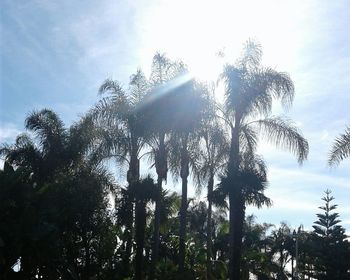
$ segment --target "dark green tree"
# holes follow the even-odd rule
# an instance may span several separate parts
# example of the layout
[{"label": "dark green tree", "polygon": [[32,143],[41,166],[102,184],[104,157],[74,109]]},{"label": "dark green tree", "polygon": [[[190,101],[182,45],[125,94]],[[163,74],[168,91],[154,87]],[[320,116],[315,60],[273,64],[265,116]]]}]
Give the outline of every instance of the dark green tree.
[{"label": "dark green tree", "polygon": [[267,279],[271,278],[272,274],[278,270],[278,266],[274,262],[273,258],[271,256],[270,246],[271,244],[268,232],[271,228],[273,224],[259,224],[255,222],[255,216],[251,215],[246,217],[244,225],[244,235],[242,247],[242,266],[241,264],[242,273],[241,277],[248,280],[251,274],[256,275],[260,279]]},{"label": "dark green tree", "polygon": [[[91,123],[87,118],[74,125],[67,131],[58,115],[49,110],[45,109],[31,114],[26,118],[26,126],[34,135],[33,139],[27,135],[19,135],[14,145],[2,147],[1,152],[5,159],[5,167],[1,174],[1,202],[7,201],[11,203],[4,204],[0,218],[0,230],[8,228],[14,230],[11,235],[5,232],[0,233],[6,247],[14,242],[19,245],[13,247],[14,251],[10,254],[6,253],[6,263],[10,265],[15,260],[19,262],[20,271],[18,275],[24,279],[33,279],[37,277],[48,279],[76,279],[87,278],[104,273],[105,263],[113,257],[113,249],[106,249],[115,247],[114,239],[107,246],[108,235],[104,236],[99,235],[100,231],[107,232],[112,229],[112,223],[107,210],[107,193],[113,190],[114,186],[107,172],[90,162],[87,157],[90,143]],[[16,215],[12,220],[8,220],[12,215]]]},{"label": "dark green tree", "polygon": [[0,170],[0,244],[0,264],[1,268],[0,277],[2,279],[10,279],[15,278],[15,274],[12,269],[19,259],[24,253],[23,249],[25,241],[25,235],[28,235],[33,224],[32,214],[36,214],[36,209],[33,209],[31,201],[35,195],[35,191],[31,183],[28,179],[31,173],[27,170],[22,168],[14,168],[6,161],[5,161],[3,170]]},{"label": "dark green tree", "polygon": [[271,249],[270,254],[271,259],[276,258],[276,268],[275,274],[278,279],[288,279],[286,270],[286,266],[291,260],[291,256],[289,248],[293,241],[292,236],[292,231],[290,227],[284,222],[282,222],[279,227],[271,233]]},{"label": "dark green tree", "polygon": [[326,190],[325,195],[322,199],[325,205],[318,207],[325,212],[317,214],[318,220],[314,222],[313,228],[314,228],[313,232],[314,264],[313,262],[314,269],[313,278],[325,280],[328,279],[338,280],[343,279],[350,279],[350,245],[345,234],[345,229],[340,224],[339,213],[334,212],[337,208],[337,204],[332,204],[334,198],[331,194],[331,190]]}]

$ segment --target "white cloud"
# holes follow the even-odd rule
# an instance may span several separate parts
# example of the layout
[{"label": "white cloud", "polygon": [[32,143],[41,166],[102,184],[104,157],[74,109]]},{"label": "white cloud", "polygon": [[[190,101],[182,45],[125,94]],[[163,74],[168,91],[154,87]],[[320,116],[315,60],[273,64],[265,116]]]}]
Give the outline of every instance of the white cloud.
[{"label": "white cloud", "polygon": [[17,126],[11,123],[1,123],[0,126],[0,142],[1,144],[5,142],[11,143],[12,142],[15,140],[16,136],[22,132]]},{"label": "white cloud", "polygon": [[325,187],[341,188],[345,190],[350,190],[349,181],[347,177],[343,177],[338,173],[337,175],[336,171],[328,169],[329,170],[309,170],[286,168],[280,168],[275,166],[269,167],[269,176],[270,180],[283,185],[289,185],[287,186],[295,185],[295,187],[308,188],[308,186],[313,186],[317,185],[320,187],[326,186]]}]

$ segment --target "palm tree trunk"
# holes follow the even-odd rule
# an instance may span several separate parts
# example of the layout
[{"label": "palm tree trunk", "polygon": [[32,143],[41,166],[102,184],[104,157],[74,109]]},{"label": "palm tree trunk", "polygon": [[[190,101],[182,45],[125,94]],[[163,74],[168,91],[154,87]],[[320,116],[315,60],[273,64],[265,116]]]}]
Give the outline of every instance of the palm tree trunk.
[{"label": "palm tree trunk", "polygon": [[89,244],[86,231],[84,230],[83,229],[82,240],[85,253],[84,257],[85,261],[85,266],[83,274],[84,275],[83,278],[88,279],[90,278],[90,253]]},{"label": "palm tree trunk", "polygon": [[155,202],[155,208],[154,229],[153,243],[152,250],[152,258],[151,263],[150,274],[149,279],[151,280],[155,279],[155,273],[156,265],[158,260],[159,248],[159,237],[160,223],[161,205],[161,201],[162,183],[162,179],[158,174],[157,184],[158,194],[157,199]]},{"label": "palm tree trunk", "polygon": [[181,169],[180,174],[182,181],[182,195],[181,199],[180,220],[179,243],[179,272],[181,276],[184,272],[185,256],[185,245],[186,235],[187,213],[187,188],[189,172],[189,157],[187,149],[187,136],[183,140],[183,145],[181,155]]},{"label": "palm tree trunk", "polygon": [[229,213],[230,224],[229,241],[229,280],[240,280],[240,268],[241,248],[244,214],[242,218],[241,202],[243,200],[241,187],[237,179],[239,170],[239,136],[240,116],[236,111],[235,120],[235,125],[232,129],[230,155],[228,167],[228,172],[229,182],[232,182],[232,185],[230,186],[229,197],[230,208]]},{"label": "palm tree trunk", "polygon": [[[134,233],[134,206],[132,203],[129,210],[130,212],[130,218],[126,226],[127,236],[126,247],[126,251],[123,260],[123,275],[128,276],[130,271],[130,261],[133,244],[132,240]],[[129,169],[127,173],[127,180],[129,186],[139,180],[140,173],[139,168],[139,160],[137,156],[137,149],[138,151],[137,145],[135,139],[133,139],[131,145],[130,161],[129,165]]]},{"label": "palm tree trunk", "polygon": [[208,182],[208,202],[207,223],[207,262],[206,266],[207,272],[207,279],[211,279],[211,270],[212,250],[212,197],[214,181],[214,176],[212,171]]},{"label": "palm tree trunk", "polygon": [[125,251],[122,262],[123,264],[123,276],[127,277],[130,273],[130,261],[132,249],[132,244],[133,244],[132,240],[133,234],[133,219],[134,213],[133,208],[133,204],[130,203],[128,211],[129,215],[129,218],[127,223],[125,226],[126,244]]},{"label": "palm tree trunk", "polygon": [[143,253],[145,236],[146,218],[146,206],[145,202],[141,201],[137,201],[136,204],[135,222],[136,228],[135,238],[136,240],[136,247],[135,268],[135,280],[142,280],[143,276],[142,272],[143,272],[142,266],[143,262]]},{"label": "palm tree trunk", "polygon": [[179,242],[179,271],[181,275],[184,271],[185,255],[185,245],[186,233],[187,213],[187,177],[183,177],[182,180],[182,193],[181,202],[180,217],[180,221]]},{"label": "palm tree trunk", "polygon": [[156,163],[155,161],[157,176],[158,174],[157,183],[157,192],[158,192],[155,203],[155,211],[154,232],[152,250],[152,258],[151,262],[150,275],[149,280],[153,280],[155,276],[155,270],[158,259],[159,249],[159,242],[160,244],[159,236],[161,212],[162,194],[162,184],[163,180],[166,180],[167,174],[167,157],[166,148],[164,143],[165,139],[165,133],[160,133],[159,138],[159,149],[156,155]]},{"label": "palm tree trunk", "polygon": [[231,191],[229,195],[230,206],[230,210],[229,214],[230,218],[230,228],[229,255],[230,259],[229,266],[229,274],[230,280],[240,280],[241,251],[243,231],[244,215],[244,201],[241,193],[237,192]]},{"label": "palm tree trunk", "polygon": [[236,228],[235,251],[235,256],[236,260],[235,260],[238,265],[236,266],[238,271],[238,277],[240,277],[241,258],[242,254],[242,249],[243,229],[245,217],[245,203],[244,199],[242,195],[239,196],[238,209],[238,216]]}]

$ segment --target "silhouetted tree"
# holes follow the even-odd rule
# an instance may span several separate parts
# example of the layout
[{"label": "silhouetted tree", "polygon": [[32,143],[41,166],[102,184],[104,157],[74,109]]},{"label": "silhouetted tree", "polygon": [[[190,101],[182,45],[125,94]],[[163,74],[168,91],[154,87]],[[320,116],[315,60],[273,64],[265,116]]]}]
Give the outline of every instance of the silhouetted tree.
[{"label": "silhouetted tree", "polygon": [[314,271],[311,277],[318,279],[350,279],[350,245],[345,234],[345,229],[340,225],[339,214],[335,212],[337,205],[331,203],[334,199],[330,190],[326,190],[325,195],[322,199],[325,205],[318,208],[325,212],[317,214],[318,220],[314,222],[313,228],[314,228],[313,232],[314,252],[314,263],[313,261]]},{"label": "silhouetted tree", "polygon": [[[243,195],[238,177],[239,171],[241,146],[239,140],[241,131],[246,131],[247,133],[256,137],[259,132],[266,136],[267,139],[277,146],[284,148],[296,154],[299,162],[305,160],[308,153],[308,145],[306,140],[301,136],[296,127],[293,127],[287,119],[272,117],[268,117],[271,111],[273,98],[281,100],[283,105],[287,106],[291,105],[294,95],[294,87],[292,82],[287,74],[273,69],[261,66],[261,59],[262,53],[260,45],[252,41],[248,41],[245,46],[243,55],[236,65],[226,65],[220,79],[224,80],[226,96],[226,108],[223,112],[224,117],[230,128],[231,136],[228,170],[228,179],[232,184],[229,191],[230,211],[230,263],[229,267],[231,280],[239,280],[240,270],[241,246],[243,221],[239,205],[243,205]],[[265,118],[255,121],[250,120],[257,116],[265,116]]]},{"label": "silhouetted tree", "polygon": [[[118,82],[108,79],[100,86],[99,93],[108,95],[103,97],[89,113],[88,116],[94,120],[95,124],[98,128],[98,143],[94,153],[95,157],[100,160],[112,158],[116,159],[117,163],[122,165],[128,163],[128,169],[126,178],[129,186],[138,182],[140,175],[140,159],[142,155],[142,150],[145,144],[145,140],[143,136],[143,128],[142,117],[137,113],[137,109],[146,92],[147,86],[146,80],[140,69],[136,74],[131,76],[130,81],[130,88],[129,92],[124,91]],[[134,207],[133,202],[126,205],[128,211],[125,227],[126,249],[124,253],[124,270],[127,276],[129,273],[129,266],[132,247],[133,229]]]},{"label": "silhouetted tree", "polygon": [[[106,261],[113,256],[113,250],[106,251],[107,247],[114,248],[114,239],[107,246],[103,245],[108,235],[103,236],[99,234],[103,230],[108,231],[112,229],[112,223],[107,211],[107,193],[114,190],[114,186],[108,173],[88,160],[87,154],[90,141],[90,123],[87,119],[75,124],[68,130],[64,126],[58,115],[46,109],[31,114],[26,118],[26,127],[33,133],[34,139],[26,135],[18,136],[15,144],[11,146],[6,146],[1,149],[1,153],[5,156],[5,168],[1,175],[0,199],[2,203],[6,197],[9,204],[4,204],[0,218],[0,234],[8,253],[17,247],[7,247],[15,242],[19,248],[6,256],[6,261],[9,265],[15,261],[19,263],[20,271],[18,275],[24,279],[33,279],[39,277],[47,279],[88,278],[101,273]],[[6,228],[14,230],[10,235]],[[11,213],[16,214],[10,221]],[[17,191],[15,197],[13,191]]]}]

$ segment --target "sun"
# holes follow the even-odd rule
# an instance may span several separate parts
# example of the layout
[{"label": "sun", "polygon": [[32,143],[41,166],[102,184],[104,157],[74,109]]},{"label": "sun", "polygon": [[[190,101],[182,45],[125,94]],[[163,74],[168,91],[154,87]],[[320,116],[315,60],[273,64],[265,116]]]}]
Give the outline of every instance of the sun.
[{"label": "sun", "polygon": [[212,82],[216,83],[215,82],[217,81],[219,76],[222,71],[223,65],[223,59],[214,54],[210,55],[206,54],[208,55],[204,56],[207,59],[203,60],[203,56],[193,56],[191,57],[193,58],[188,61],[188,66],[189,70],[193,77],[201,81]]},{"label": "sun", "polygon": [[[195,77],[201,80],[216,81],[220,72],[222,71],[223,58],[218,55],[219,50],[220,51],[225,47],[231,48],[232,44],[237,44],[240,50],[243,41],[234,29],[238,26],[232,20],[232,13],[229,11],[236,11],[238,8],[233,5],[234,1],[229,0],[219,1],[180,0],[174,1],[160,0],[160,4],[148,8],[144,15],[141,25],[145,31],[142,35],[145,42],[142,51],[147,52],[147,56],[159,51],[166,53],[170,58],[181,58]],[[230,37],[230,33],[236,35]],[[239,29],[239,34],[243,31]]]},{"label": "sun", "polygon": [[[143,27],[140,36],[140,57],[146,57],[143,65],[147,65],[149,58],[157,51],[161,51],[173,59],[181,58],[194,76],[202,80],[216,81],[222,69],[224,63],[234,63],[240,53],[243,43],[250,38],[257,39],[264,47],[264,63],[271,64],[289,64],[295,61],[294,56],[285,54],[293,54],[291,50],[296,48],[298,38],[293,39],[296,34],[301,35],[300,27],[296,31],[292,21],[301,13],[291,1],[265,0],[267,1],[253,0],[179,0],[175,1],[167,0],[157,0],[155,5],[150,4],[143,11],[138,24]],[[220,57],[216,54],[224,48],[225,50],[225,58]]]}]

